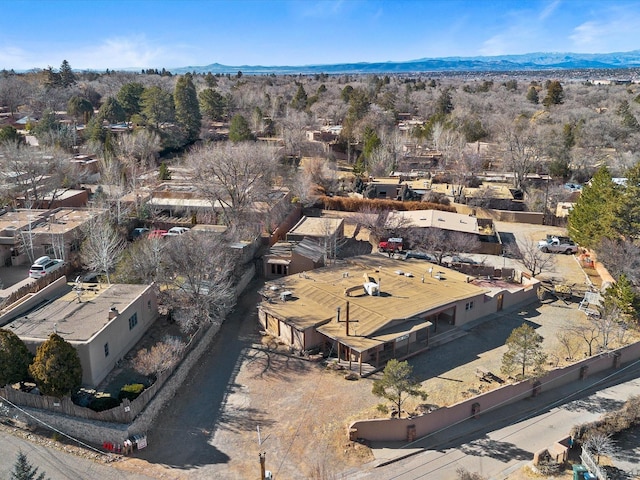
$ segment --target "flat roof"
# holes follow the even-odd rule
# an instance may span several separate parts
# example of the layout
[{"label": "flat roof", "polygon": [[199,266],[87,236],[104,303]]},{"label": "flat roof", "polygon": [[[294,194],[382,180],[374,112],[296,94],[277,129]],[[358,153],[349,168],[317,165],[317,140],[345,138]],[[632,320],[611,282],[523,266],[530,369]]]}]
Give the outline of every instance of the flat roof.
[{"label": "flat roof", "polygon": [[102,209],[79,209],[64,207],[55,210],[37,209],[21,209],[13,211],[9,211],[0,215],[0,232],[4,232],[8,230],[17,230],[28,229],[30,221],[32,225],[31,233],[35,234],[56,234],[65,233],[74,229],[80,226],[95,216],[104,212]]},{"label": "flat roof", "polygon": [[475,188],[467,187],[463,188],[463,196],[470,198],[477,198],[475,197],[491,199],[504,199],[513,200],[513,195],[508,185],[499,185],[483,184],[480,188]]},{"label": "flat roof", "polygon": [[[302,330],[316,326],[320,332],[345,339],[345,343],[353,345],[359,342],[365,348],[372,341],[377,345],[385,335],[393,335],[394,324],[404,324],[401,330],[406,332],[408,319],[416,323],[413,328],[419,328],[427,321],[423,318],[414,318],[428,312],[446,308],[454,302],[488,293],[489,289],[479,287],[469,282],[470,276],[420,260],[398,260],[379,255],[367,255],[350,258],[344,264],[312,270],[299,275],[286,276],[265,284],[264,293],[272,299],[261,303],[262,309]],[[370,296],[364,292],[365,275],[380,283],[380,296]],[[346,301],[349,301],[350,337],[345,336],[345,324],[336,322],[337,307],[341,307],[341,319],[346,318]],[[291,291],[292,295],[288,301],[281,301],[278,293],[283,291]],[[353,289],[349,296],[345,295],[345,289]]]},{"label": "flat roof", "polygon": [[305,236],[320,237],[331,236],[335,234],[336,232],[345,221],[341,218],[317,217],[309,217],[303,216],[302,219],[287,233],[289,234]]},{"label": "flat roof", "polygon": [[387,222],[394,225],[398,225],[406,223],[408,227],[431,228],[438,228],[446,230],[475,234],[482,233],[479,228],[477,218],[467,215],[450,212],[435,210],[418,210],[414,211],[393,211],[389,212]]},{"label": "flat roof", "polygon": [[80,304],[78,300],[78,296],[73,289],[74,283],[68,283],[66,288],[53,300],[37,307],[12,321],[4,327],[12,331],[24,339],[45,340],[55,331],[67,341],[87,342],[110,322],[108,316],[110,308],[115,307],[118,311],[122,311],[147,289],[149,285],[117,284],[107,285],[102,283],[90,291],[85,283]]}]

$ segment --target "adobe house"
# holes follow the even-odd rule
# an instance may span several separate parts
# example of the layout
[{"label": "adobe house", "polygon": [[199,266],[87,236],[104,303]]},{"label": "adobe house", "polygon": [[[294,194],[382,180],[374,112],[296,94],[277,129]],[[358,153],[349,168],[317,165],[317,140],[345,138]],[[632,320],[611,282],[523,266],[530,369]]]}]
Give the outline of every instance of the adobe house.
[{"label": "adobe house", "polygon": [[263,256],[263,271],[265,278],[271,279],[286,275],[296,274],[324,266],[326,257],[334,255],[338,242],[344,238],[344,219],[321,217],[308,217],[304,216],[286,233],[286,241],[277,242],[272,246],[267,254]]},{"label": "adobe house", "polygon": [[[5,266],[26,264],[34,259],[44,255],[68,260],[79,249],[81,242],[84,237],[83,227],[95,217],[103,214],[106,210],[100,209],[87,209],[64,207],[50,210],[32,209],[21,209],[10,211],[0,210],[0,260]],[[32,250],[31,258],[27,252],[27,248]]]},{"label": "adobe house", "polygon": [[158,305],[153,285],[93,284],[81,284],[67,283],[66,278],[62,277],[49,286],[27,298],[14,308],[10,308],[0,316],[0,324],[17,334],[25,343],[31,352],[35,353],[37,347],[47,340],[51,333],[56,333],[76,348],[81,362],[83,372],[82,383],[95,388],[139,340],[158,316]]},{"label": "adobe house", "polygon": [[268,254],[263,256],[263,269],[264,277],[268,279],[272,279],[316,269],[324,266],[324,261],[326,252],[324,246],[312,238],[306,238],[299,242],[278,242],[271,247]]},{"label": "adobe house", "polygon": [[418,210],[414,211],[390,211],[387,219],[388,225],[402,225],[409,229],[414,229],[435,228],[451,232],[460,232],[477,238],[480,243],[479,253],[498,255],[502,254],[502,245],[500,237],[491,219],[482,219],[467,215],[450,212],[434,210]]},{"label": "adobe house", "polygon": [[319,348],[324,351],[337,353],[339,359],[357,363],[361,376],[364,369],[380,369],[392,358],[405,358],[426,349],[432,335],[457,327],[518,304],[530,303],[537,300],[535,279],[522,278],[522,283],[510,284],[500,280],[492,281],[485,279],[478,283],[473,277],[419,260],[401,261],[378,255],[367,255],[349,259],[342,264],[310,271],[300,275],[291,275],[266,283],[262,293],[264,299],[258,307],[259,323],[264,330],[292,348],[303,351]]}]

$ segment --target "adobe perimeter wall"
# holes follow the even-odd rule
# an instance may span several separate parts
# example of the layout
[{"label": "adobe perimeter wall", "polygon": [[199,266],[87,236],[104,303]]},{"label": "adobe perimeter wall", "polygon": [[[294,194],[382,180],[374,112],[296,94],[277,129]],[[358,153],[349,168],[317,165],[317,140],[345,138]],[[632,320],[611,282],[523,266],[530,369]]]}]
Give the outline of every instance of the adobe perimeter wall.
[{"label": "adobe perimeter wall", "polygon": [[[142,411],[131,423],[126,424],[110,423],[93,419],[79,418],[35,408],[22,406],[11,411],[19,420],[31,425],[44,426],[50,429],[56,429],[72,437],[77,438],[95,445],[101,445],[105,442],[122,445],[123,441],[133,435],[146,433],[157,418],[163,408],[175,395],[184,382],[194,366],[198,363],[203,354],[208,351],[212,342],[221,328],[222,320],[216,320],[210,326],[197,344],[187,355],[171,375],[164,383]],[[125,408],[124,402],[120,407]]]},{"label": "adobe perimeter wall", "polygon": [[440,408],[434,411],[412,418],[371,419],[354,422],[349,425],[349,434],[351,439],[361,438],[370,441],[406,441],[423,437],[455,424],[466,421],[474,421],[474,415],[483,415],[495,409],[570,383],[579,381],[589,375],[616,368],[623,364],[640,359],[640,342],[598,356],[592,357],[563,368],[554,370],[538,380],[528,380],[514,384],[507,385],[447,407]]}]

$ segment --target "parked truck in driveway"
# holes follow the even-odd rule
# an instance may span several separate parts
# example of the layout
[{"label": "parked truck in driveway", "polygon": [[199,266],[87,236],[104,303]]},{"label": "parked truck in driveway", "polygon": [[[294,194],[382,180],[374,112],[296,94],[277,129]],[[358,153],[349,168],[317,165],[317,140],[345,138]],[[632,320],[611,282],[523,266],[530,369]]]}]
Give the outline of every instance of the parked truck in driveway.
[{"label": "parked truck in driveway", "polygon": [[386,240],[380,241],[378,245],[378,249],[380,252],[393,253],[398,253],[403,251],[403,239],[398,237],[391,237]]},{"label": "parked truck in driveway", "polygon": [[538,242],[538,247],[542,252],[549,253],[554,253],[575,254],[578,250],[578,245],[568,237],[554,236],[549,235],[546,239]]}]

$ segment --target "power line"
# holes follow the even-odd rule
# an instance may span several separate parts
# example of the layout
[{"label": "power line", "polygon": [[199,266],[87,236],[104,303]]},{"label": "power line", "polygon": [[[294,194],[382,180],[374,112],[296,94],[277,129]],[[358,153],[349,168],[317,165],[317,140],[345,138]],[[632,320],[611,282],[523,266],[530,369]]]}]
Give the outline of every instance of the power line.
[{"label": "power line", "polygon": [[104,456],[111,458],[111,454],[101,451],[97,449],[92,446],[85,443],[80,440],[65,433],[33,415],[0,395],[0,398],[19,411],[43,425],[47,428],[53,431],[62,435],[84,447]]},{"label": "power line", "polygon": [[[602,378],[587,386],[562,397],[531,412],[527,412],[527,414],[511,423],[513,425],[535,416],[546,410],[553,408],[567,401],[572,397],[591,389],[603,383],[635,366],[640,364],[640,359],[639,359],[620,369]],[[435,435],[446,431],[474,417],[472,415],[461,420],[429,434],[415,441],[406,444],[401,448],[406,448]],[[423,462],[412,468],[387,479],[391,480],[399,478],[430,463],[436,459]],[[506,400],[482,412],[487,413],[496,409],[509,403],[510,401]],[[563,377],[569,375],[572,371],[554,379],[541,384],[541,386],[554,382]],[[438,468],[439,470],[447,466],[453,462],[450,462]],[[512,432],[504,437],[499,440],[506,438],[516,432]],[[444,455],[445,456],[453,454],[455,450]],[[526,426],[519,430],[530,427]],[[439,456],[437,460],[443,459]]]}]

